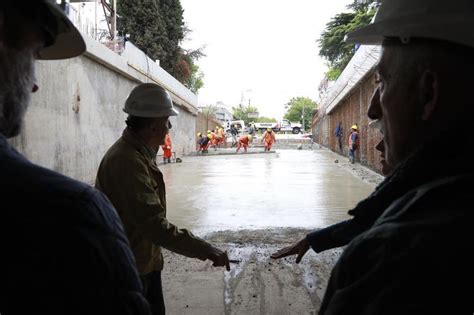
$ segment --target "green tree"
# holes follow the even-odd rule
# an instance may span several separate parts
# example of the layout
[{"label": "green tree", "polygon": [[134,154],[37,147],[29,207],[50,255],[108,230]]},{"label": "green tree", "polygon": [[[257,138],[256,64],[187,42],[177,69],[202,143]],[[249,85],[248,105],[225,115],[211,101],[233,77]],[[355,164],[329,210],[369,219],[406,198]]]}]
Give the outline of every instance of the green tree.
[{"label": "green tree", "polygon": [[117,2],[117,12],[119,16],[118,23],[118,30],[121,35],[129,34],[129,40],[153,60],[160,60],[160,66],[172,75],[173,69],[179,58],[180,54],[180,43],[184,36],[183,10],[179,0],[121,0]]},{"label": "green tree", "polygon": [[259,117],[254,121],[257,122],[276,122],[278,121],[274,118],[271,118],[263,116]]},{"label": "green tree", "polygon": [[166,35],[163,31],[165,28],[165,22],[159,12],[159,6],[155,0],[122,0],[117,2],[117,12],[119,16],[117,23],[119,34],[128,35],[128,39],[147,54],[152,59],[159,59],[165,54],[163,46],[159,43],[163,42]]},{"label": "green tree", "polygon": [[160,66],[193,92],[198,93],[199,89],[204,86],[204,75],[195,62],[204,55],[203,51],[203,47],[197,49],[186,50],[181,47],[181,43],[192,31],[185,26],[183,19],[183,11],[180,0],[120,0],[117,4],[117,10],[120,17],[118,21],[118,28],[120,35],[129,34],[129,40],[133,43],[153,60],[160,60]]},{"label": "green tree", "polygon": [[203,82],[204,75],[195,62],[206,54],[203,53],[204,46],[200,48],[192,50],[193,49],[187,50],[181,49],[178,61],[173,70],[173,75],[176,79],[182,83],[189,89],[194,93],[198,93],[199,89],[201,89],[204,85],[204,80]]},{"label": "green tree", "polygon": [[287,112],[283,117],[294,122],[299,122],[303,124],[305,131],[309,129],[311,125],[312,115],[313,111],[318,107],[317,103],[309,98],[305,97],[293,97],[285,106]]},{"label": "green tree", "polygon": [[258,108],[248,105],[250,106],[243,106],[241,105],[237,107],[232,107],[232,112],[234,119],[238,120],[242,120],[246,123],[244,124],[248,124],[252,121],[256,121],[255,120],[254,118],[249,118],[248,115],[250,113],[258,112]]},{"label": "green tree", "polygon": [[179,0],[157,0],[159,4],[159,12],[164,21],[165,29],[165,33],[164,40],[161,44],[164,49],[164,54],[160,60],[161,67],[173,75],[173,70],[179,59],[182,51],[180,44],[185,37],[184,21],[183,16],[184,11]]},{"label": "green tree", "polygon": [[326,24],[326,27],[318,41],[320,49],[318,54],[328,61],[329,70],[326,74],[329,80],[336,80],[342,72],[354,54],[356,49],[353,44],[344,42],[345,36],[356,29],[369,24],[375,13],[373,3],[380,1],[378,0],[370,0],[362,2],[356,0],[348,7],[352,12],[345,13],[340,13],[333,17],[330,22]]}]

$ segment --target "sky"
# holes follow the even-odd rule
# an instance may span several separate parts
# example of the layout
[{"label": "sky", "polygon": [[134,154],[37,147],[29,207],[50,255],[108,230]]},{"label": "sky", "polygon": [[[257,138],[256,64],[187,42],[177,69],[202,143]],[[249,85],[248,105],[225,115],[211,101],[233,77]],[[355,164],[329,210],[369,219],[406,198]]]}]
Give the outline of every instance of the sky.
[{"label": "sky", "polygon": [[327,70],[326,62],[318,55],[319,49],[317,40],[327,24],[334,15],[347,11],[347,6],[354,0],[293,0],[180,0],[184,11],[184,20],[188,28],[192,30],[188,40],[183,42],[183,48],[194,49],[204,46],[205,55],[197,63],[204,75],[204,87],[198,91],[199,106],[215,105],[220,101],[230,110],[241,103],[257,107],[261,116],[280,119],[285,112],[284,107],[293,97],[308,97],[318,102],[318,86]]}]

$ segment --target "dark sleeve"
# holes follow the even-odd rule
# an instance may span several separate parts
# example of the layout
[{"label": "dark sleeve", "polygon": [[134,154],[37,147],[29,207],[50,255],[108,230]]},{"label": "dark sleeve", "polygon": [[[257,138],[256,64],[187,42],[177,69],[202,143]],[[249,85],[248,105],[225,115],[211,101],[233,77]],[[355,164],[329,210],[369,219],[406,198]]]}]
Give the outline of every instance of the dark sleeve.
[{"label": "dark sleeve", "polygon": [[68,247],[63,249],[62,255],[65,260],[64,264],[69,267],[70,273],[67,279],[74,287],[70,305],[78,304],[75,310],[70,310],[71,314],[87,313],[92,314],[150,314],[149,305],[143,295],[142,286],[140,281],[133,254],[131,250],[120,219],[115,209],[104,194],[94,189],[87,189],[76,203],[83,219],[71,230]]},{"label": "dark sleeve", "polygon": [[354,238],[369,228],[373,224],[364,223],[364,221],[353,219],[343,221],[322,229],[311,232],[306,237],[313,250],[318,253],[329,249],[346,245]]}]

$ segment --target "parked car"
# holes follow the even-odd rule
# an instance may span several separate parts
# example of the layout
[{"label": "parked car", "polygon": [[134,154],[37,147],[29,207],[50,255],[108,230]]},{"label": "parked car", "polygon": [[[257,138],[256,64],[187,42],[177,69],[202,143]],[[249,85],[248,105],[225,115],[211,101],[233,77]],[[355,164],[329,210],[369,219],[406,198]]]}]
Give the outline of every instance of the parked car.
[{"label": "parked car", "polygon": [[272,128],[275,132],[283,131],[284,132],[292,132],[293,134],[297,134],[301,132],[302,130],[302,124],[294,122],[291,122],[287,119],[282,118],[279,122],[269,122],[255,123],[255,128],[263,132],[268,128]]}]

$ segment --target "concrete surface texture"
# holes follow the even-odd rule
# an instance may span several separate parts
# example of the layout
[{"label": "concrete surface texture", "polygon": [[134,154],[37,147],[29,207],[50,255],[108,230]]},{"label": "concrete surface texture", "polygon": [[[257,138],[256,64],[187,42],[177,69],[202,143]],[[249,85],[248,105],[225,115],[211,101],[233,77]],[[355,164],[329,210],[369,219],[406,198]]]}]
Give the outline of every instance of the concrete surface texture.
[{"label": "concrete surface texture", "polygon": [[318,254],[310,250],[299,265],[294,264],[294,257],[276,261],[270,258],[271,253],[300,239],[313,229],[321,228],[348,218],[347,211],[373,191],[374,186],[382,180],[381,176],[357,164],[348,164],[347,159],[325,149],[309,150],[278,150],[274,153],[192,157],[185,157],[182,163],[161,165],[167,185],[168,215],[169,220],[181,227],[187,228],[216,245],[227,250],[231,259],[239,260],[239,264],[231,264],[231,271],[213,267],[209,261],[204,262],[165,251],[165,267],[163,273],[163,283],[168,314],[317,314],[331,269],[341,252],[341,247]]}]

